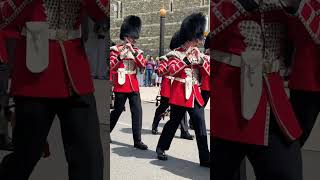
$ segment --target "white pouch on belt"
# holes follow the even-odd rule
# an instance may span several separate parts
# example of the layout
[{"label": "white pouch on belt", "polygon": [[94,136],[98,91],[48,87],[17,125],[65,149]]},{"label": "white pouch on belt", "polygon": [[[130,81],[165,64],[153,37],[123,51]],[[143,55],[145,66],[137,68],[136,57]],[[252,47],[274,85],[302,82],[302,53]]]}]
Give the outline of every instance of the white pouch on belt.
[{"label": "white pouch on belt", "polygon": [[126,79],[125,74],[126,76],[125,69],[126,68],[118,68],[117,72],[118,74],[118,83],[121,85],[125,84]]},{"label": "white pouch on belt", "polygon": [[48,67],[49,63],[49,25],[45,22],[27,22],[26,25],[26,65],[29,70],[33,73],[39,73],[43,71]]},{"label": "white pouch on belt", "polygon": [[259,104],[262,92],[263,80],[262,68],[263,56],[261,51],[252,51],[251,50],[244,52],[241,56],[242,59],[241,64],[241,109],[243,118],[247,120],[251,120],[254,115],[255,114]]},{"label": "white pouch on belt", "polygon": [[185,72],[187,76],[185,79],[185,96],[186,100],[190,100],[189,99],[191,95],[193,86],[192,77],[192,70],[190,68],[186,68],[185,71]]}]

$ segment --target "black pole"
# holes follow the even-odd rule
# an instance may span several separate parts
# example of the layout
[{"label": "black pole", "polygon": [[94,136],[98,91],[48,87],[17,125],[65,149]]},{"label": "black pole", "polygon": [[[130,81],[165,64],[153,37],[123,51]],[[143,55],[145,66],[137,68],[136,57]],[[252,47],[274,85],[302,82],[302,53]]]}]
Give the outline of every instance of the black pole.
[{"label": "black pole", "polygon": [[159,53],[159,57],[163,56],[164,54],[164,38],[165,22],[165,18],[164,16],[160,16],[160,42]]}]

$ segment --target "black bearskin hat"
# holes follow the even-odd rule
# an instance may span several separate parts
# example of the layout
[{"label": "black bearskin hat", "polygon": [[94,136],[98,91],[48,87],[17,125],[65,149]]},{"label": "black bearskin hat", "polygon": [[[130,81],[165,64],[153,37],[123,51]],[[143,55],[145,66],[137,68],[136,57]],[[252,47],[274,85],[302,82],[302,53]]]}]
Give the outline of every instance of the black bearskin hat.
[{"label": "black bearskin hat", "polygon": [[185,18],[182,23],[180,29],[180,36],[181,44],[184,44],[185,42],[194,40],[199,39],[203,39],[206,23],[206,17],[201,13],[193,13]]},{"label": "black bearskin hat", "polygon": [[176,33],[172,36],[171,40],[169,49],[170,48],[172,50],[173,50],[181,46],[182,44],[180,42],[180,32],[179,31],[175,32]]},{"label": "black bearskin hat", "polygon": [[141,29],[141,19],[137,16],[130,15],[125,18],[121,26],[120,33],[120,39],[123,40],[124,40],[124,37],[130,37],[135,39],[139,39],[139,37]]}]

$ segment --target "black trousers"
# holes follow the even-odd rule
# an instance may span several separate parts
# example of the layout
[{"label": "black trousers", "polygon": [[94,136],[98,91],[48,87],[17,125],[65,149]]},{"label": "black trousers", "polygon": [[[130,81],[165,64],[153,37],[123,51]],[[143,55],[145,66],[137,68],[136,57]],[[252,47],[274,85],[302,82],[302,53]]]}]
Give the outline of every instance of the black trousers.
[{"label": "black trousers", "polygon": [[314,126],[318,115],[320,111],[320,92],[311,92],[296,90],[290,90],[290,98],[293,108],[298,119],[301,127],[303,131],[303,133],[300,139],[300,143],[302,147],[303,146],[309,137]]},{"label": "black trousers", "polygon": [[205,104],[204,105],[205,108],[210,98],[210,91],[201,91],[201,94]]},{"label": "black trousers", "polygon": [[[160,104],[156,110],[155,113],[152,125],[152,129],[157,129],[160,121],[161,121],[161,116],[169,107],[169,98],[161,96]],[[181,134],[187,134],[188,132],[188,127],[186,114],[182,119],[180,123],[180,126]]]},{"label": "black trousers", "polygon": [[262,146],[245,144],[219,139],[212,139],[212,158],[211,177],[215,180],[230,180],[234,179],[235,175],[239,170],[240,165],[246,156],[252,164],[257,180],[294,180],[302,180],[302,163],[300,145],[299,141],[295,141],[290,143],[285,140],[282,133],[274,122],[271,128],[270,126],[269,143],[268,147]]},{"label": "black trousers", "polygon": [[141,140],[142,119],[142,108],[141,104],[140,93],[139,92],[125,93],[119,93],[115,92],[115,95],[114,108],[111,112],[110,117],[110,123],[111,133],[118,121],[124,109],[125,105],[127,99],[129,99],[129,103],[131,112],[132,120],[132,126],[133,138],[134,142],[140,142]]},{"label": "black trousers", "polygon": [[93,95],[80,96],[58,99],[23,97],[15,97],[16,109],[16,125],[13,134],[13,141],[15,149],[14,153],[10,154],[3,159],[0,174],[0,179],[21,180],[27,180],[32,172],[37,163],[42,156],[43,151],[50,128],[56,115],[60,118],[61,130],[66,158],[68,164],[70,180],[103,180],[103,168],[104,164],[102,147],[101,143],[98,116],[97,116],[95,99]]},{"label": "black trousers", "polygon": [[9,71],[9,65],[0,63],[0,108],[6,106],[8,102],[8,93]]},{"label": "black trousers", "polygon": [[[201,95],[204,101],[204,109],[206,107],[208,102],[210,98],[210,91],[201,91]],[[192,125],[192,121],[190,118],[189,123],[191,127],[193,124]]]},{"label": "black trousers", "polygon": [[[0,110],[1,114],[2,112],[8,113],[9,96],[7,92],[8,92],[8,88],[9,70],[8,66],[9,65],[0,63]],[[0,117],[0,138],[8,136],[8,119],[3,117]],[[2,145],[3,141],[1,139],[0,141],[0,145]]]},{"label": "black trousers", "polygon": [[210,157],[209,158],[209,153],[207,137],[206,127],[204,119],[204,108],[202,107],[197,103],[195,103],[194,108],[188,108],[180,106],[172,105],[171,106],[170,120],[166,123],[161,134],[157,147],[158,147],[163,150],[167,150],[169,149],[177,129],[182,119],[186,112],[188,112],[190,116],[193,121],[196,138],[199,154],[200,163],[201,162],[208,161]]}]

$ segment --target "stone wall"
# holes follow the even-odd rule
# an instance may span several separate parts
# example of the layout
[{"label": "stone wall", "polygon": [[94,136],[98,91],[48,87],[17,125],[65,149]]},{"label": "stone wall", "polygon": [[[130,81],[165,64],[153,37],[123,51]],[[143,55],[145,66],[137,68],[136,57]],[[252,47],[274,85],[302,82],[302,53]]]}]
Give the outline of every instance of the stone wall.
[{"label": "stone wall", "polygon": [[[167,11],[165,22],[165,51],[168,51],[170,41],[172,36],[180,27],[182,19],[193,12],[202,12],[206,15],[210,14],[209,13],[209,0],[111,0],[111,6],[110,4],[111,12],[111,26],[110,33],[111,39],[115,42],[119,42],[119,33],[123,18],[129,15],[135,15],[139,16],[142,20],[142,30],[140,38],[137,45],[146,53],[144,54],[150,54],[154,56],[158,56],[159,52],[160,28],[160,20],[159,11],[161,7],[164,7]],[[122,2],[122,14],[120,10],[121,15],[117,18],[117,12],[115,8],[118,8],[118,2]],[[172,1],[172,13],[170,10],[170,5]]]}]

